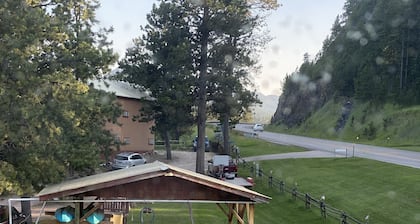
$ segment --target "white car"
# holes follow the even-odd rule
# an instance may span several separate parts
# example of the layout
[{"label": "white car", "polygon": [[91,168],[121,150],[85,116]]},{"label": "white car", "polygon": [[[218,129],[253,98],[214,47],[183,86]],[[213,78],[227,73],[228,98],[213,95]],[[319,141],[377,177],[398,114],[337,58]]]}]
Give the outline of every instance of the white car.
[{"label": "white car", "polygon": [[146,159],[138,153],[130,152],[123,152],[118,154],[117,154],[112,164],[112,168],[115,169],[119,169],[128,168],[133,166],[140,165],[147,163]]},{"label": "white car", "polygon": [[262,124],[255,124],[253,127],[253,131],[262,131],[260,132],[264,131],[264,128]]}]

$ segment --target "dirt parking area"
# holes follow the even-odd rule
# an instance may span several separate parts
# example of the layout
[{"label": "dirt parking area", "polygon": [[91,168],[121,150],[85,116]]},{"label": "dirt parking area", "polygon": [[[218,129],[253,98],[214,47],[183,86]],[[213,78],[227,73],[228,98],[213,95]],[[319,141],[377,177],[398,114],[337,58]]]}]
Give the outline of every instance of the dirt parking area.
[{"label": "dirt parking area", "polygon": [[[160,151],[156,151],[152,154],[148,155],[145,156],[149,163],[157,160],[161,162],[175,166],[181,168],[193,171],[195,171],[196,165],[196,152],[186,151],[172,151],[172,160],[167,160],[166,157],[166,151],[158,150]],[[205,161],[209,160],[213,157],[214,153],[210,152],[206,152],[205,155]],[[207,168],[207,165],[205,165],[205,168]]]}]

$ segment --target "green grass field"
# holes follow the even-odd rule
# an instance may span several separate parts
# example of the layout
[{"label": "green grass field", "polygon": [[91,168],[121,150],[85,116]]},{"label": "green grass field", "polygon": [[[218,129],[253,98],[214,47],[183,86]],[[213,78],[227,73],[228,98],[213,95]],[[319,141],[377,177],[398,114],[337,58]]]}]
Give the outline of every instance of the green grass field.
[{"label": "green grass field", "polygon": [[[298,191],[309,194],[315,198],[325,194],[327,204],[344,211],[351,216],[363,221],[365,216],[369,215],[369,223],[420,223],[420,173],[417,169],[409,168],[363,159],[353,158],[347,159],[330,158],[328,159],[293,159],[261,162],[261,167],[267,172],[272,169],[274,178],[286,181],[286,185],[290,186],[297,184]],[[277,187],[269,188],[266,180],[256,178],[256,186],[254,190],[272,197],[270,204],[257,204],[256,209],[256,215],[255,222],[259,224],[286,223],[338,223],[338,219],[328,218],[326,222],[321,217],[319,209],[315,207],[307,209],[302,201],[293,199],[290,194],[280,192]],[[148,205],[137,205],[137,208],[132,210],[129,219],[133,218],[133,223],[139,223],[139,210],[145,206],[153,208],[155,213],[155,223],[191,223],[188,203],[157,203]],[[228,223],[222,211],[214,204],[198,204],[192,204],[192,212],[194,223]],[[248,168],[242,168],[242,175],[249,175]]]},{"label": "green grass field", "polygon": [[[334,207],[345,211],[352,216],[357,218],[362,221],[366,215],[370,215],[369,223],[420,223],[420,180],[420,170],[365,159],[353,158],[346,159],[342,158],[329,158],[327,159],[297,159],[270,161],[265,161],[261,163],[261,167],[267,171],[272,169],[274,178],[283,179],[290,187],[297,183],[298,191],[304,193],[308,193],[314,197],[320,197],[325,194],[326,199],[326,203]],[[300,201],[289,203],[284,203],[284,198],[279,201],[275,200],[266,208],[289,206],[296,206],[304,209],[304,203]],[[264,183],[255,189],[276,198],[282,196],[277,194],[271,193]],[[297,209],[295,213],[289,217],[284,217],[284,220],[289,220],[293,217],[299,218],[302,212]],[[296,221],[292,223],[305,223],[300,221]],[[285,196],[290,199],[290,195]]]},{"label": "green grass field", "polygon": [[[275,179],[285,181],[287,187],[297,186],[299,192],[309,194],[316,199],[325,194],[327,204],[333,207],[344,211],[349,215],[363,222],[365,217],[369,215],[369,223],[420,223],[420,173],[418,169],[405,167],[359,158],[326,158],[324,159],[290,159],[259,162],[261,167],[266,174],[272,172]],[[255,222],[259,224],[286,223],[339,223],[339,220],[329,217],[325,221],[321,216],[319,208],[315,207],[307,209],[302,201],[293,199],[289,193],[280,193],[278,185],[274,188],[269,188],[267,179],[255,178],[256,184],[253,190],[272,197],[270,204],[257,204],[256,209],[256,215]],[[239,147],[242,157],[266,154],[294,152],[305,150],[295,147],[283,146],[269,143],[253,138],[248,138],[237,134],[232,134],[234,143]],[[156,203],[149,206],[155,210],[155,223],[191,223],[191,220],[188,203]],[[227,219],[221,210],[214,204],[192,204],[192,216],[195,224],[206,223],[227,223]],[[133,218],[133,223],[139,223],[139,210],[146,205],[137,205],[137,208],[132,210],[129,219]],[[250,167],[240,167],[240,176],[250,176]]]}]

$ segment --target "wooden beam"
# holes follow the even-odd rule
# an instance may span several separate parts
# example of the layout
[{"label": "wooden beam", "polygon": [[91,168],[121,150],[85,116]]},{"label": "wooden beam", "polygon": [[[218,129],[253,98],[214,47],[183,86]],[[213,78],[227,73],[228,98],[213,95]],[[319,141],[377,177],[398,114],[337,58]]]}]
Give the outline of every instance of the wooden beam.
[{"label": "wooden beam", "polygon": [[244,222],[243,217],[240,216],[238,212],[239,203],[238,205],[237,203],[236,206],[234,205],[231,206],[235,206],[235,209],[232,209],[232,211],[236,218],[238,222],[238,223],[243,224],[244,224]]},{"label": "wooden beam", "polygon": [[223,212],[227,217],[228,215],[228,214],[224,208],[218,203],[215,204],[223,211]]},{"label": "wooden beam", "polygon": [[233,223],[233,216],[234,208],[234,204],[228,204],[229,210],[228,219],[228,223],[231,224]]},{"label": "wooden beam", "polygon": [[254,206],[256,205],[252,204],[247,204],[248,221],[249,224],[254,224],[254,214],[255,210],[254,212],[255,207]]},{"label": "wooden beam", "polygon": [[85,213],[80,219],[82,221],[86,219],[86,218],[92,214],[100,207],[100,203],[95,203],[94,207]]}]

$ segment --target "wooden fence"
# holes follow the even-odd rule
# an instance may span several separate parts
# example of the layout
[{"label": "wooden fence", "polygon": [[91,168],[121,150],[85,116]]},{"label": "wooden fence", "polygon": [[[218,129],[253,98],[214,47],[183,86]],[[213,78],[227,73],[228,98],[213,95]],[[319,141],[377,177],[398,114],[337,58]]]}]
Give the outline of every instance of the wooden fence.
[{"label": "wooden fence", "polygon": [[325,202],[325,196],[318,197],[314,197],[307,193],[303,193],[299,192],[296,186],[289,186],[282,180],[277,179],[272,176],[272,171],[268,175],[260,168],[258,164],[254,166],[254,164],[241,160],[241,164],[246,167],[250,168],[251,175],[255,178],[260,178],[264,181],[267,181],[269,187],[278,189],[279,193],[286,193],[290,194],[293,199],[302,201],[305,205],[305,207],[309,209],[314,207],[319,209],[321,215],[326,221],[327,217],[329,218],[333,218],[340,221],[341,224],[367,224],[369,220],[367,215],[363,222],[355,218],[344,211],[333,207]]}]

